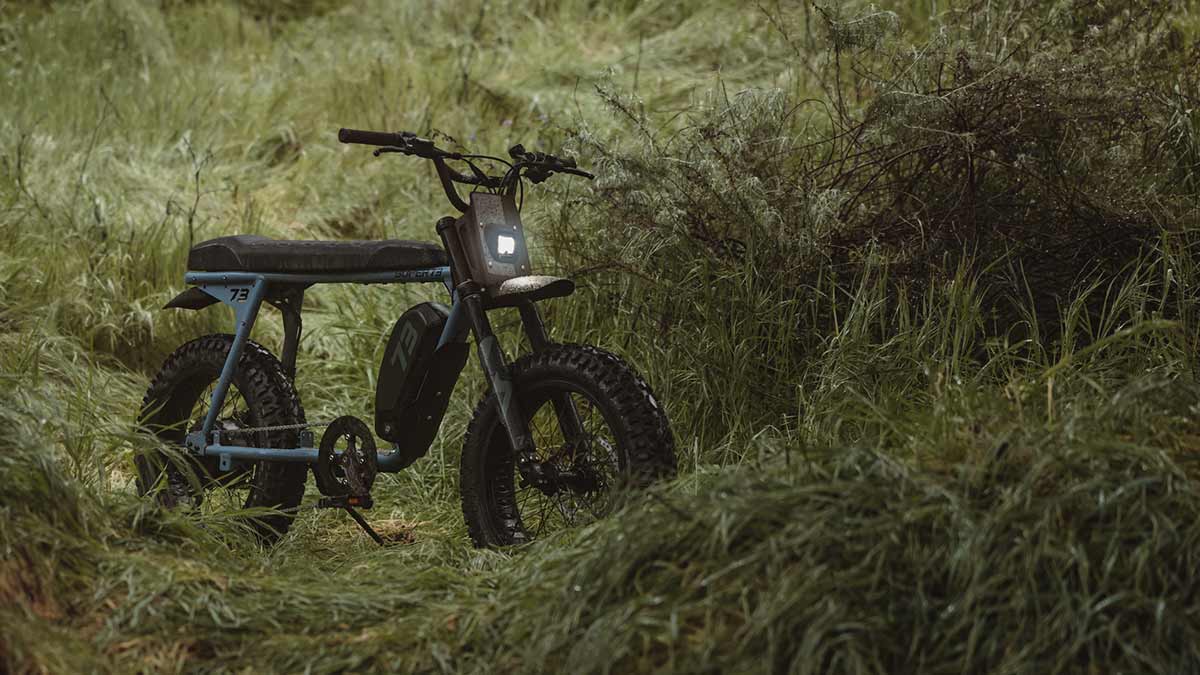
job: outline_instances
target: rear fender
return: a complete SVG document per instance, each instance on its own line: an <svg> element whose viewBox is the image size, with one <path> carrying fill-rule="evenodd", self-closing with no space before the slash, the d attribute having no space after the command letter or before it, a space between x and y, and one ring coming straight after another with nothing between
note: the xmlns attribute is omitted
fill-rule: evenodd
<svg viewBox="0 0 1200 675"><path fill-rule="evenodd" d="M198 287L193 286L182 292L177 295L163 307L163 309L174 308L193 310L199 310L217 303L218 299Z"/></svg>

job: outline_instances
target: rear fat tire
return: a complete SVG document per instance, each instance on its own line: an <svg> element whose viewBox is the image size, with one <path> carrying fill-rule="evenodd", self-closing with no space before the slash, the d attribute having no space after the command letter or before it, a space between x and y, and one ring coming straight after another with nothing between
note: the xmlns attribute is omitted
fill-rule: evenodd
<svg viewBox="0 0 1200 675"><path fill-rule="evenodd" d="M198 338L182 345L169 356L151 383L143 400L140 417L141 423L161 440L182 447L186 433L196 422L193 414L198 400L210 385L217 381L234 340L232 335L216 334ZM250 426L300 425L306 419L297 394L281 363L260 344L247 340L232 384L246 401ZM259 462L252 466L249 493L244 506L276 508L292 514L303 497L308 467L304 463ZM162 452L150 452L136 456L137 484L140 495L147 495L159 480L165 464ZM252 517L251 523L266 542L274 541L289 529L293 516L285 514ZM242 439L257 447L294 447L298 445L298 430L257 432ZM156 496L164 505L173 506L175 499L165 489Z"/></svg>
<svg viewBox="0 0 1200 675"><path fill-rule="evenodd" d="M606 351L586 345L564 344L522 357L509 367L522 412L528 420L536 411L532 407L529 392L540 383L566 383L595 402L614 438L626 484L633 487L645 487L656 481L673 477L677 473L674 440L664 411L646 382L618 357ZM514 454L501 420L495 394L490 388L476 408L466 434L460 467L460 487L465 520L472 540L479 547L512 545L530 541L529 535L518 525L520 517L512 490Z"/></svg>

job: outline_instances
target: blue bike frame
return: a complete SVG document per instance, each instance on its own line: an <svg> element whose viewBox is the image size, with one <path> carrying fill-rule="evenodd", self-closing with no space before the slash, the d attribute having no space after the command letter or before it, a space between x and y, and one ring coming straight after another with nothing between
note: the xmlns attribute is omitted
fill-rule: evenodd
<svg viewBox="0 0 1200 675"><path fill-rule="evenodd" d="M198 456L218 456L220 471L228 470L234 461L277 461L317 463L318 449L312 446L310 434L302 434L301 446L294 448L263 448L223 444L214 428L235 373L239 361L260 309L270 290L304 289L315 284L330 283L383 284L442 282L451 294L452 308L438 345L464 340L470 324L465 307L452 287L450 266L388 272L309 274L239 272L187 272L185 280L213 298L232 308L235 315L236 328L234 340L211 398L209 409L200 431L186 434L186 446ZM395 472L402 468L400 451L378 453L378 471Z"/></svg>

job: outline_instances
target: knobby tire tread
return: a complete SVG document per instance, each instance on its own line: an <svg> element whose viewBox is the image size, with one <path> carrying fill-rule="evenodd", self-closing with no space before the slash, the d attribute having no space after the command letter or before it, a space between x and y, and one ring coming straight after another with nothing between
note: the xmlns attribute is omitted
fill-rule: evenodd
<svg viewBox="0 0 1200 675"><path fill-rule="evenodd" d="M616 355L590 345L559 344L520 358L509 367L516 391L544 376L572 379L595 390L600 397L608 400L621 428L614 429L620 449L624 453L629 478L633 487L645 487L657 481L674 477L676 473L675 443L665 412L644 380ZM460 489L465 520L472 540L479 547L521 543L521 538L503 523L516 521L512 513L504 513L501 505L489 502L487 483L504 477L489 474L488 454L493 443L500 442L508 449L507 437L499 418L495 393L489 388L475 409L466 434L460 472ZM528 417L533 413L523 403L522 412Z"/></svg>
<svg viewBox="0 0 1200 675"><path fill-rule="evenodd" d="M140 418L145 426L166 439L181 442L183 434L176 430L163 432L165 427L179 422L180 412L168 406L177 390L196 378L203 378L215 372L212 381L217 379L235 337L228 334L212 334L189 341L175 350L166 360L151 382L143 399ZM291 379L278 359L260 344L247 339L240 358L234 383L254 412L259 426L295 425L305 422L304 411ZM252 524L265 542L272 542L289 530L293 514L303 498L308 469L306 464L285 462L259 462L254 469L253 480L246 506L277 508L284 513L253 517ZM295 429L270 432L257 432L261 447L295 447L299 440ZM157 470L145 456L138 458L138 489L144 495L151 489L150 482L157 478ZM190 416L190 409L181 413Z"/></svg>

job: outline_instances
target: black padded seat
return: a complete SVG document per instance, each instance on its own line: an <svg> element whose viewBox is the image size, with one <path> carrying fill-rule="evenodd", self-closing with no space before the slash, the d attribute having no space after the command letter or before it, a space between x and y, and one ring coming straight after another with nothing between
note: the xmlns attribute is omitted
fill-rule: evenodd
<svg viewBox="0 0 1200 675"><path fill-rule="evenodd" d="M217 238L195 245L189 252L188 269L195 271L233 271L295 273L382 272L443 266L449 264L444 250L438 244L400 240L276 240L258 235L237 235Z"/></svg>

